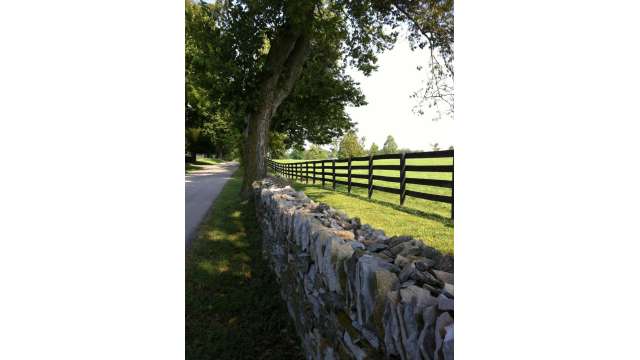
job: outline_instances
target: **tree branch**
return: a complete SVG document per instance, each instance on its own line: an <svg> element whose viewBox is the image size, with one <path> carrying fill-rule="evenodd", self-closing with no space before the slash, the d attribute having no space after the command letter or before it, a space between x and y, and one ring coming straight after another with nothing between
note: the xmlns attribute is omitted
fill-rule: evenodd
<svg viewBox="0 0 640 360"><path fill-rule="evenodd" d="M297 40L294 48L285 63L283 72L278 83L277 91L274 104L274 113L277 108L291 92L302 71L304 63L309 52L310 46L310 39L307 33L303 33Z"/></svg>
<svg viewBox="0 0 640 360"><path fill-rule="evenodd" d="M296 44L297 40L300 36L300 32L296 32L289 26L285 26L278 34L275 38L270 49L265 63L265 67L262 73L265 79L273 77L272 82L266 81L265 84L275 85L276 84L285 64Z"/></svg>
<svg viewBox="0 0 640 360"><path fill-rule="evenodd" d="M438 45L434 43L434 39L432 37L432 32L426 30L415 18L410 12L403 8L399 1L393 2L393 6L405 16L418 30L423 36L427 39L429 47L431 51L431 57L435 59L433 52ZM449 71L452 77L454 76L454 70L453 68L445 56L443 56L444 63L444 67Z"/></svg>

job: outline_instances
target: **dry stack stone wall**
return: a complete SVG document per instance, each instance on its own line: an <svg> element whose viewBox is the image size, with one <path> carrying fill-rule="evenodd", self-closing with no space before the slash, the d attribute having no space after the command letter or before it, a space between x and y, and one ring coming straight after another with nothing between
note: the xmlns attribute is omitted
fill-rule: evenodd
<svg viewBox="0 0 640 360"><path fill-rule="evenodd" d="M275 273L281 288L281 294L288 307L288 311L302 340L304 350L308 359L453 359L453 335L454 313L452 259L409 237L387 237L384 233L334 210L326 205L313 202L301 192L278 183L277 179L267 178L253 184L258 217L263 233L263 253Z"/></svg>

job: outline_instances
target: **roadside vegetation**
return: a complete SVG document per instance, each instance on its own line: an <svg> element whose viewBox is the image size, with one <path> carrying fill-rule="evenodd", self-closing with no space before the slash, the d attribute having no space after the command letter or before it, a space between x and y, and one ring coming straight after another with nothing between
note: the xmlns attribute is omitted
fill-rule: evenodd
<svg viewBox="0 0 640 360"><path fill-rule="evenodd" d="M186 359L302 359L299 341L279 292L279 287L261 255L261 237L255 214L255 207L252 200L239 201L238 196L242 182L240 171L235 173L225 186L216 200L210 213L202 224L198 234L186 254L186 306L185 310L186 336Z"/></svg>

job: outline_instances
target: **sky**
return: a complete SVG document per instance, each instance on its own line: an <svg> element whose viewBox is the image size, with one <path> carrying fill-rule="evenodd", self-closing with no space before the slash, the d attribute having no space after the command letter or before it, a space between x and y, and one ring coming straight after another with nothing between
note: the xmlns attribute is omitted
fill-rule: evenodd
<svg viewBox="0 0 640 360"><path fill-rule="evenodd" d="M409 98L413 92L422 88L422 83L426 80L427 73L424 69L420 71L415 68L419 65L426 66L428 59L428 49L411 51L408 40L401 34L392 50L386 51L378 56L378 70L367 77L354 69L349 69L348 73L359 83L368 103L365 107L347 107L347 112L357 124L358 135L367 137L365 142L367 149L373 141L381 148L388 135L392 135L400 148L409 148L413 150L431 150L431 144L437 142L442 150L454 144L452 135L453 131L453 118L444 116L439 120L433 122L435 111L424 106L424 115L413 114L412 109L418 100Z"/></svg>

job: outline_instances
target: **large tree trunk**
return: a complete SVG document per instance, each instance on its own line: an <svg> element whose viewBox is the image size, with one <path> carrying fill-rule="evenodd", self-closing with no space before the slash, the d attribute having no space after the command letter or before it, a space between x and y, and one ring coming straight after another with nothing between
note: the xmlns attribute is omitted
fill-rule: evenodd
<svg viewBox="0 0 640 360"><path fill-rule="evenodd" d="M291 92L296 81L299 77L310 46L310 39L305 29L295 29L291 27L285 27L272 42L272 46L268 54L259 88L257 103L254 111L249 114L245 137L243 160L245 169L242 191L245 196L249 194L251 185L255 180L265 177L267 172L266 158L271 120L280 105Z"/></svg>

